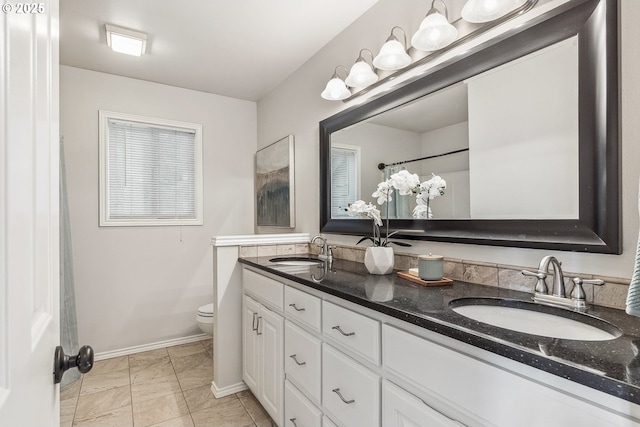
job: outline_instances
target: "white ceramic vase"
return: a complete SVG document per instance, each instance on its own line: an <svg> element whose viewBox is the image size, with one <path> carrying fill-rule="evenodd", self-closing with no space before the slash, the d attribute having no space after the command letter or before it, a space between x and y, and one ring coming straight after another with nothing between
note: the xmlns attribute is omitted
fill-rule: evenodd
<svg viewBox="0 0 640 427"><path fill-rule="evenodd" d="M365 252L364 263L370 274L374 274L383 275L391 273L393 271L394 263L394 252L392 247L387 247L375 246L373 247L367 247Z"/></svg>

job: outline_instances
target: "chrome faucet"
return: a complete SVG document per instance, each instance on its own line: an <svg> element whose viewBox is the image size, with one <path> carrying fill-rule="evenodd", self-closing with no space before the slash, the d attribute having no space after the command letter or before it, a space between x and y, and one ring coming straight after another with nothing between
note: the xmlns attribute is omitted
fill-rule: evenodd
<svg viewBox="0 0 640 427"><path fill-rule="evenodd" d="M537 272L533 272L526 270L522 270L522 274L526 276L537 277L537 283L535 289L536 294L544 295L548 294L547 286L545 280L549 272L548 271L550 265L552 265L554 271L552 289L553 295L564 298L566 295L564 283L564 276L561 267L561 263L553 256L545 256L541 261Z"/></svg>
<svg viewBox="0 0 640 427"><path fill-rule="evenodd" d="M317 235L312 238L311 243L316 245L320 249L320 253L318 256L319 259L328 260L332 260L333 256L333 246L328 245L327 241L323 236ZM319 239L322 243L319 245L316 243Z"/></svg>
<svg viewBox="0 0 640 427"><path fill-rule="evenodd" d="M523 275L537 278L534 296L534 301L548 304L552 304L572 307L578 309L586 309L586 295L582 286L584 284L588 284L601 286L605 283L599 279L582 279L577 277L573 279L574 287L570 297L567 296L564 281L564 275L561 267L561 263L553 256L545 256L541 261L537 272L533 272L526 270L522 270ZM545 280L549 272L549 266L553 266L553 279L552 283L551 294L549 294Z"/></svg>
<svg viewBox="0 0 640 427"><path fill-rule="evenodd" d="M541 261L539 267L538 272L543 272L548 273L549 265L553 266L554 271L553 278L552 287L551 291L552 295L565 298L566 294L564 282L564 276L563 272L561 268L561 263L553 256L545 256Z"/></svg>

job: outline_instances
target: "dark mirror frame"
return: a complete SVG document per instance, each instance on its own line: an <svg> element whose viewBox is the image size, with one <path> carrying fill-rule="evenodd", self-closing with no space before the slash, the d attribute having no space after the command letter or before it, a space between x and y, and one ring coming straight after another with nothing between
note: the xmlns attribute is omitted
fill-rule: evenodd
<svg viewBox="0 0 640 427"><path fill-rule="evenodd" d="M579 60L579 218L575 220L412 220L390 220L390 230L400 230L393 238L460 243L615 254L621 254L620 188L619 105L618 5L616 0L577 0L551 10L498 40L491 41L456 62L437 67L426 75L360 106L351 107L320 122L319 127L320 151L320 232L353 235L371 235L371 219L331 219L331 175L330 170L331 134L335 132L495 67L576 35L578 36Z"/></svg>

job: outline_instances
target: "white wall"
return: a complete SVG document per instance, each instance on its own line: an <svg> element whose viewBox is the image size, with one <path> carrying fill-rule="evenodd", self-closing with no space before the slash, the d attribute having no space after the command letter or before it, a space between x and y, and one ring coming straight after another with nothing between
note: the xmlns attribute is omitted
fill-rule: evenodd
<svg viewBox="0 0 640 427"><path fill-rule="evenodd" d="M223 234L248 234L253 232L253 194L254 154L256 150L256 103L70 67L60 66L61 130L65 142L73 249L79 335L79 342L92 345L97 353L199 334L195 322L196 309L201 305L213 301L211 236ZM204 225L179 227L98 227L98 109L198 123L203 124L204 202Z"/></svg>
<svg viewBox="0 0 640 427"><path fill-rule="evenodd" d="M258 102L258 146L262 148L287 133L296 135L297 231L317 233L319 228L318 173L318 122L348 107L351 103L325 101L319 96L337 64L350 66L362 47L378 50L386 39L392 26L401 25L410 36L416 31L429 5L412 0L380 0L375 6L328 44L275 90ZM623 254L619 256L457 244L422 242L410 242L415 245L409 250L416 253L432 252L455 258L535 267L544 255L551 254L558 256L567 271L590 273L628 278L632 275L638 231L638 178L640 174L640 121L636 119L640 114L640 56L637 51L636 40L640 40L640 2L624 0L621 4L621 53L622 171L622 204ZM330 235L329 240L336 243L355 244L357 237Z"/></svg>

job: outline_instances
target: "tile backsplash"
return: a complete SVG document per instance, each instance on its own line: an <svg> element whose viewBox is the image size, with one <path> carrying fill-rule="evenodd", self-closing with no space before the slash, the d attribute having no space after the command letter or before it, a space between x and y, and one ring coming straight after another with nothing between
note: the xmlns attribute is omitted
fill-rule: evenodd
<svg viewBox="0 0 640 427"><path fill-rule="evenodd" d="M532 293L536 283L536 278L523 276L520 271L524 269L533 271L537 270L538 266L516 266L450 258L444 258L444 276L453 279L489 286L500 287ZM578 276L587 279L598 278L606 282L603 286L584 285L587 301L594 304L619 309L625 309L626 298L630 279L625 279L570 272L564 271L565 283L567 293L571 292L573 285L571 278ZM302 254L310 253L318 254L318 248L314 245L304 244L263 245L241 246L239 256L244 257L271 256ZM360 247L337 245L333 251L334 258L364 263L365 247ZM418 263L418 255L404 253L395 251L395 269L404 270L417 267Z"/></svg>

